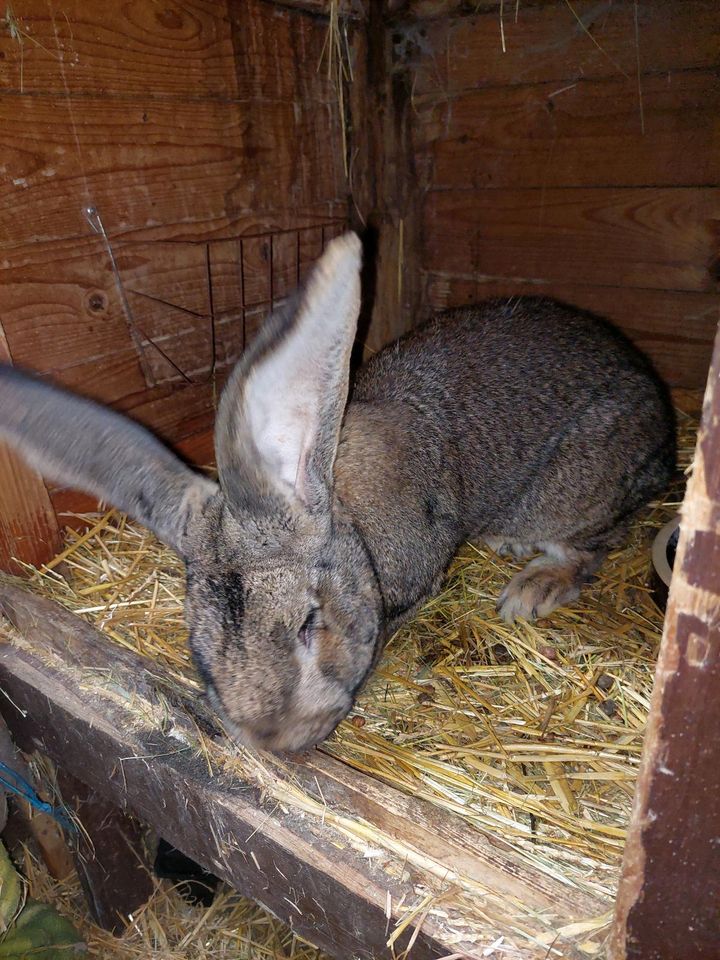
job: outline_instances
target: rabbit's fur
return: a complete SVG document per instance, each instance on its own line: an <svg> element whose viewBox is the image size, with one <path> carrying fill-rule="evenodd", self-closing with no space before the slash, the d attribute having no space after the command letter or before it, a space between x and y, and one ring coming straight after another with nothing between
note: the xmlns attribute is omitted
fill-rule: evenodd
<svg viewBox="0 0 720 960"><path fill-rule="evenodd" d="M518 555L541 553L510 581L498 602L503 618L544 616L573 597L623 535L631 515L666 485L675 466L674 419L668 394L645 358L614 327L588 314L543 298L523 298L452 310L380 352L358 373L348 405L349 362L359 308L360 243L350 234L330 243L296 304L272 316L241 360L224 391L215 430L220 485L194 474L142 428L113 413L6 367L0 368L0 433L46 475L104 497L146 524L183 556L187 566L187 611L191 648L213 704L239 739L272 750L300 750L324 739L347 712L391 633L437 589L461 541L475 537Z"/></svg>

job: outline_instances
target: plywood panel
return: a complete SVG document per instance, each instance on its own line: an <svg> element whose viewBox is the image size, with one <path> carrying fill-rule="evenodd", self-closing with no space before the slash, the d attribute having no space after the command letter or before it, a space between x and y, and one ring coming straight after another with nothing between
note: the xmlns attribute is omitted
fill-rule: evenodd
<svg viewBox="0 0 720 960"><path fill-rule="evenodd" d="M479 276L564 282L581 281L589 284L712 292L718 289L717 243L720 221L720 189L636 189L586 188L535 190L432 191L426 198L424 213L425 246L424 265L427 269L474 279Z"/></svg>
<svg viewBox="0 0 720 960"><path fill-rule="evenodd" d="M89 236L75 241L38 244L4 250L0 255L0 313L15 361L19 365L43 371L61 369L83 358L102 358L114 352L127 338L127 328L114 285L108 257L99 238Z"/></svg>
<svg viewBox="0 0 720 960"><path fill-rule="evenodd" d="M636 78L592 81L582 78L569 84L550 83L484 88L416 110L415 147L424 165L424 175L435 188L538 187L577 186L640 186L705 185L720 182L720 79L716 71L680 72L642 77L643 110L640 114Z"/></svg>
<svg viewBox="0 0 720 960"><path fill-rule="evenodd" d="M516 3L506 0L503 6L504 54L500 23L500 3L482 5L486 11L476 16L457 17L396 27L398 51L407 57L415 75L414 96L419 99L426 96L442 99L479 86L577 80L583 78L636 76L638 56L642 73L660 73L673 70L705 69L715 67L720 39L720 22L716 0L675 0L635 4L630 0L555 0L533 4L521 3L515 20ZM637 43L635 27L636 7L638 20ZM584 29L573 14L573 8L582 22Z"/></svg>
<svg viewBox="0 0 720 960"><path fill-rule="evenodd" d="M705 380L712 353L713 341L720 317L720 302L715 294L595 286L569 282L526 282L480 279L476 281L433 274L428 274L426 287L428 308L433 311L478 302L487 298L526 295L541 295L550 296L607 317L623 329L643 351L651 357L661 375L674 387L695 388Z"/></svg>

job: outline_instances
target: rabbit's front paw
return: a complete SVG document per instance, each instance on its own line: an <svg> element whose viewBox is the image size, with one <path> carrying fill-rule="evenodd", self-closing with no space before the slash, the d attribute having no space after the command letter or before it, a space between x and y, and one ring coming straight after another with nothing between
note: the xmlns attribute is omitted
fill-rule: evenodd
<svg viewBox="0 0 720 960"><path fill-rule="evenodd" d="M579 596L582 581L575 564L562 562L550 557L542 556L532 561L520 572L513 577L500 596L497 606L500 616L509 624L520 618L531 620L546 616L558 607L574 600Z"/></svg>

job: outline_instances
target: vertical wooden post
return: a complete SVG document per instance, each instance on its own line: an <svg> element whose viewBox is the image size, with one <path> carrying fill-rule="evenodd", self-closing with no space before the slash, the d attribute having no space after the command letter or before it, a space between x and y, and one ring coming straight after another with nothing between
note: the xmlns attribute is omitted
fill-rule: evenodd
<svg viewBox="0 0 720 960"><path fill-rule="evenodd" d="M611 951L612 960L709 960L720 955L720 335L718 331L708 381L694 463L682 510L682 522L641 768L619 890Z"/></svg>
<svg viewBox="0 0 720 960"><path fill-rule="evenodd" d="M119 933L124 929L130 916L149 899L153 892L154 885L144 842L144 831L140 824L112 803L61 768L58 772L58 780L65 803L69 805L82 825L73 851L76 866L91 914L96 923L106 929Z"/></svg>
<svg viewBox="0 0 720 960"><path fill-rule="evenodd" d="M46 487L41 477L22 462L7 446L0 444L0 569L14 573L23 573L22 568L14 560L39 565L47 561L58 552L61 542L58 522ZM0 322L0 363L11 362L10 349Z"/></svg>
<svg viewBox="0 0 720 960"><path fill-rule="evenodd" d="M420 250L420 186L413 166L410 125L412 73L393 43L393 33L388 27L385 4L378 2L369 4L366 28L352 31L352 49L356 72L354 82L348 86L348 103L351 116L352 208L359 216L358 228L363 228L372 262L367 264L363 277L363 310L359 323L359 337L370 355L417 323L420 303L420 275L418 259Z"/></svg>

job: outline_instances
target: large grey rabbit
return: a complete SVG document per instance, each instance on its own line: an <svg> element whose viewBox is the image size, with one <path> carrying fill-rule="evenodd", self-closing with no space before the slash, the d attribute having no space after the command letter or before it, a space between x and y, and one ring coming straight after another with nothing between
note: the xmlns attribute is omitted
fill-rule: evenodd
<svg viewBox="0 0 720 960"><path fill-rule="evenodd" d="M519 555L539 553L506 587L497 604L504 619L541 617L574 598L611 549L621 542L631 515L666 485L675 466L674 417L667 392L646 359L606 321L543 298L520 298L452 310L378 353L358 374L348 403L350 357L360 304L361 242L349 233L330 243L294 305L272 315L237 366L223 394L215 429L219 485L193 472L140 426L87 400L75 397L7 366L0 367L0 433L46 476L102 497L148 526L187 561L187 613L192 651L213 705L239 740L270 750L298 751L324 739L348 712L388 638L438 587L453 555L467 537Z"/></svg>

